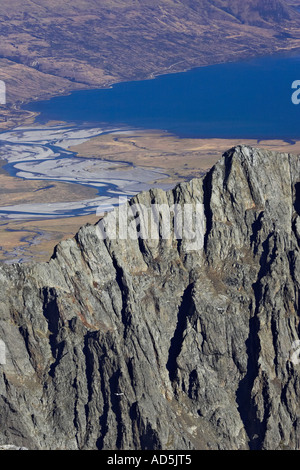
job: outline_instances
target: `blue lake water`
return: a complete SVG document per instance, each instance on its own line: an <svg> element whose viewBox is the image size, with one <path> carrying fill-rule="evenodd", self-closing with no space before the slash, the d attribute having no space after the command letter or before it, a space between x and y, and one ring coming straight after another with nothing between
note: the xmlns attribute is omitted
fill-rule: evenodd
<svg viewBox="0 0 300 470"><path fill-rule="evenodd" d="M300 139L300 105L294 105L291 100L293 91L291 85L294 80L300 80L300 55L266 57L234 63L229 63L197 68L186 72L160 76L151 80L118 83L107 89L77 91L67 96L56 97L50 100L26 104L24 108L41 113L38 122L44 122L55 120L78 123L104 124L111 126L137 127L148 129L159 129L169 131L182 137L278 139Z"/></svg>

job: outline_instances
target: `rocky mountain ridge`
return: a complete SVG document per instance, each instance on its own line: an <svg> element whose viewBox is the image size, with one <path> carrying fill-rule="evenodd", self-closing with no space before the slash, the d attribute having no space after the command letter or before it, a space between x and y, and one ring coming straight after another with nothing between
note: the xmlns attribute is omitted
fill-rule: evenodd
<svg viewBox="0 0 300 470"><path fill-rule="evenodd" d="M154 190L138 194L129 204L138 203L148 207L154 203L170 207L175 204L203 204L205 218L203 248L194 251L172 236L167 239L100 239L96 226L84 226L74 238L60 243L48 264L0 265L0 337L5 343L5 359L0 366L0 446L10 445L34 449L300 449L299 368L296 349L299 336L300 230L300 157L270 152L243 146L227 151L217 164L202 178L179 185L171 191Z"/></svg>

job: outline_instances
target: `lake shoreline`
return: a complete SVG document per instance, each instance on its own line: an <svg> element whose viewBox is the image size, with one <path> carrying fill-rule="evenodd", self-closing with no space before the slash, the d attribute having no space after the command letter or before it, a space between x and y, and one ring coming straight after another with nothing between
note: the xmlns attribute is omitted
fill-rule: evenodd
<svg viewBox="0 0 300 470"><path fill-rule="evenodd" d="M274 140L300 140L300 132L298 124L300 113L296 106L292 104L292 83L298 78L295 69L300 57L298 47L297 52L272 55L236 62L229 62L194 68L185 72L176 72L158 76L154 79L115 83L112 88L78 90L66 95L43 101L32 103L30 110L39 113L35 124L44 124L50 120L60 120L82 126L110 126L124 128L157 129L171 133L183 138L216 138Z"/></svg>
<svg viewBox="0 0 300 470"><path fill-rule="evenodd" d="M200 69L212 66L244 62L251 60L267 58L271 58L290 57L296 54L300 55L300 46L296 46L289 49L280 49L269 54L248 54L234 59L219 61L213 61L212 63L182 68L184 69L173 71L168 70L179 63L172 64L165 72L152 72L147 76L130 80L118 80L106 83L98 87L88 85L84 85L84 88L71 90L54 95L50 97L42 96L37 99L23 101L19 107L20 110L27 111L26 106L41 101L49 101L55 98L71 96L74 93L84 91L93 91L110 89L116 85L121 84L130 83L153 80L168 75L185 73L196 69ZM36 117L37 119L40 113L36 113L35 119Z"/></svg>

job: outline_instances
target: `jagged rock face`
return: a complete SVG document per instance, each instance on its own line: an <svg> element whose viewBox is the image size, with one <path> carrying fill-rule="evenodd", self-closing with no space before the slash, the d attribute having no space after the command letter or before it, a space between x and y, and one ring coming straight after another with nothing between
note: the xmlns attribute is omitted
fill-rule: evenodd
<svg viewBox="0 0 300 470"><path fill-rule="evenodd" d="M299 197L300 157L263 151L241 146L227 152L205 177L183 184L166 193L160 190L141 193L133 200L146 206L154 203L175 204L204 204L205 232L203 249L187 250L185 244L174 238L154 240L100 240L95 226L84 226L75 238L60 243L48 264L0 266L0 337L6 344L6 363L0 366L0 444L39 449L300 449L300 369L292 345L299 338L300 228L300 206Z"/></svg>

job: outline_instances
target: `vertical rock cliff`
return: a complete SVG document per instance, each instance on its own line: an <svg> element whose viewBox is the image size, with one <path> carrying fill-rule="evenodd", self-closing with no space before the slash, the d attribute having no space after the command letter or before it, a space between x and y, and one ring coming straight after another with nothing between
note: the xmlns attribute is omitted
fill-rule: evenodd
<svg viewBox="0 0 300 470"><path fill-rule="evenodd" d="M5 359L0 367L0 444L41 449L300 449L300 365L298 361L300 257L300 157L276 153L241 146L228 151L204 178L179 185L171 191L155 190L138 194L129 204L138 203L148 207L152 204L204 206L204 248L192 250L173 236L163 239L100 239L96 226L84 226L74 238L60 243L48 264L0 266L0 337L5 344Z"/></svg>

